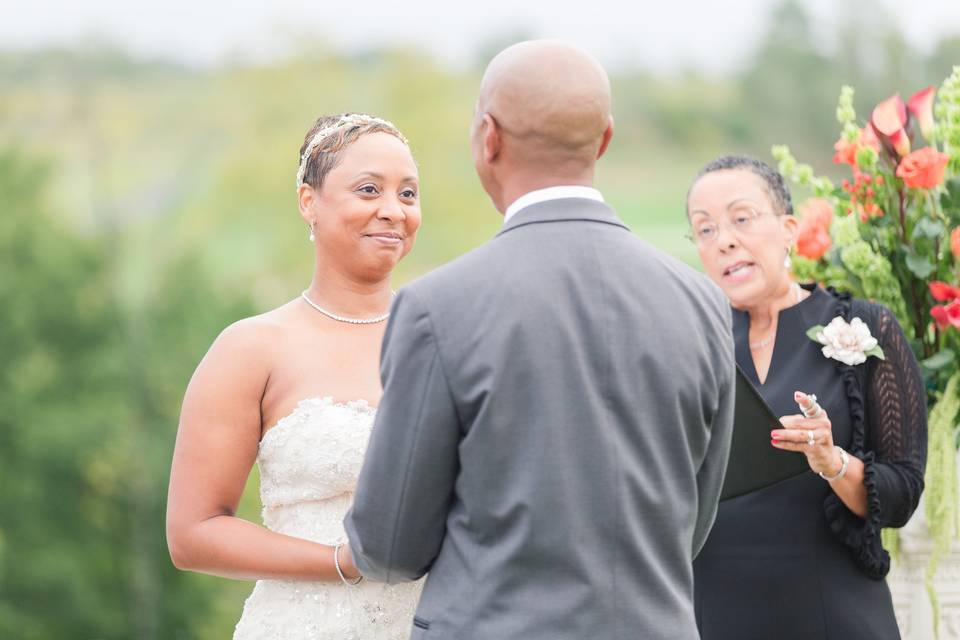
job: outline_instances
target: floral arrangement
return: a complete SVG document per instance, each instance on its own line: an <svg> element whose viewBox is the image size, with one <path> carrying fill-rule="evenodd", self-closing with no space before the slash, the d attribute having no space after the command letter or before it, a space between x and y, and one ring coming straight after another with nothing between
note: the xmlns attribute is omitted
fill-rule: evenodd
<svg viewBox="0 0 960 640"><path fill-rule="evenodd" d="M772 152L784 177L812 192L812 197L799 208L800 228L793 268L800 280L813 280L886 305L896 315L922 366L928 393L929 423L925 502L925 512L935 551L926 576L934 600L931 584L936 565L960 529L956 467L960 395L960 65L939 89L928 87L912 95L906 103L896 94L877 104L865 123L858 122L851 87L842 87L836 114L843 131L834 148L834 163L848 166L852 174L838 186L825 177L815 175L811 167L797 162L787 147L773 146ZM895 556L897 539L894 531L884 531L884 544Z"/></svg>

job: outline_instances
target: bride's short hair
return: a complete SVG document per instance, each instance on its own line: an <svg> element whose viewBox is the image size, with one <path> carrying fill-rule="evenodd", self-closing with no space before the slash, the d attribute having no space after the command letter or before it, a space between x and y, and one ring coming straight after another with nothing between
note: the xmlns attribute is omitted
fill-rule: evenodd
<svg viewBox="0 0 960 640"><path fill-rule="evenodd" d="M317 119L305 136L304 141L300 149L297 185L307 184L316 189L320 189L326 176L339 163L341 151L362 136L372 133L381 132L392 134L407 145L407 140L392 122L368 114L358 113L343 113L345 114L323 116Z"/></svg>

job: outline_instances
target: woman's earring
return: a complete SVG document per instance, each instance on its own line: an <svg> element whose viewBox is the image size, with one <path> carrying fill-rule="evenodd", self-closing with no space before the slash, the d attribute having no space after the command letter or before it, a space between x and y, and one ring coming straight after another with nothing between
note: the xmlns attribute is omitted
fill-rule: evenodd
<svg viewBox="0 0 960 640"><path fill-rule="evenodd" d="M790 269L792 265L792 261L791 259L789 250L788 249L784 259L784 267L788 269Z"/></svg>
<svg viewBox="0 0 960 640"><path fill-rule="evenodd" d="M314 224L312 221L309 226L310 229L309 240L311 243L315 242Z"/></svg>

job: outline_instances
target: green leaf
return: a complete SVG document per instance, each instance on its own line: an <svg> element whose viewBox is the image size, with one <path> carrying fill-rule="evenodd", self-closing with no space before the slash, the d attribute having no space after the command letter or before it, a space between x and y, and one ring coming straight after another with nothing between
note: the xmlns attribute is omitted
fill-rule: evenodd
<svg viewBox="0 0 960 640"><path fill-rule="evenodd" d="M944 349L929 358L926 359L920 362L926 369L933 371L941 369L952 363L955 359L955 353L950 349Z"/></svg>
<svg viewBox="0 0 960 640"><path fill-rule="evenodd" d="M944 210L956 209L960 209L960 180L954 178L946 182L944 191L941 196L941 205Z"/></svg>
<svg viewBox="0 0 960 640"><path fill-rule="evenodd" d="M921 256L913 253L907 255L906 260L906 266L918 279L926 279L936 268L934 264L925 256Z"/></svg>
<svg viewBox="0 0 960 640"><path fill-rule="evenodd" d="M945 230L944 225L940 222L927 217L922 217L917 221L912 234L912 239L925 238L934 239L939 237Z"/></svg>
<svg viewBox="0 0 960 640"><path fill-rule="evenodd" d="M881 360L885 360L885 355L881 347L878 345L872 349L864 352L864 354L868 357L872 356L876 357Z"/></svg>
<svg viewBox="0 0 960 640"><path fill-rule="evenodd" d="M821 325L817 325L807 330L806 334L808 338L809 338L815 342L822 344L817 338L818 334L824 330L824 327Z"/></svg>

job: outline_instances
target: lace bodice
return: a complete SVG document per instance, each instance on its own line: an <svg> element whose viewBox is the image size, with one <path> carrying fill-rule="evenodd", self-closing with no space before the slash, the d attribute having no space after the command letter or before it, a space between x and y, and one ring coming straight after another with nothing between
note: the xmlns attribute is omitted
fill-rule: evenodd
<svg viewBox="0 0 960 640"><path fill-rule="evenodd" d="M257 459L261 474L260 487L264 524L273 531L331 545L346 542L342 521L351 503L375 415L375 409L362 400L340 403L326 397L301 401L292 413L282 419L263 436ZM378 640L408 639L412 626L412 618L419 595L420 583L391 586L367 582L352 588L337 583L259 580L245 606L234 636L235 640L269 638L277 640L335 639Z"/></svg>

